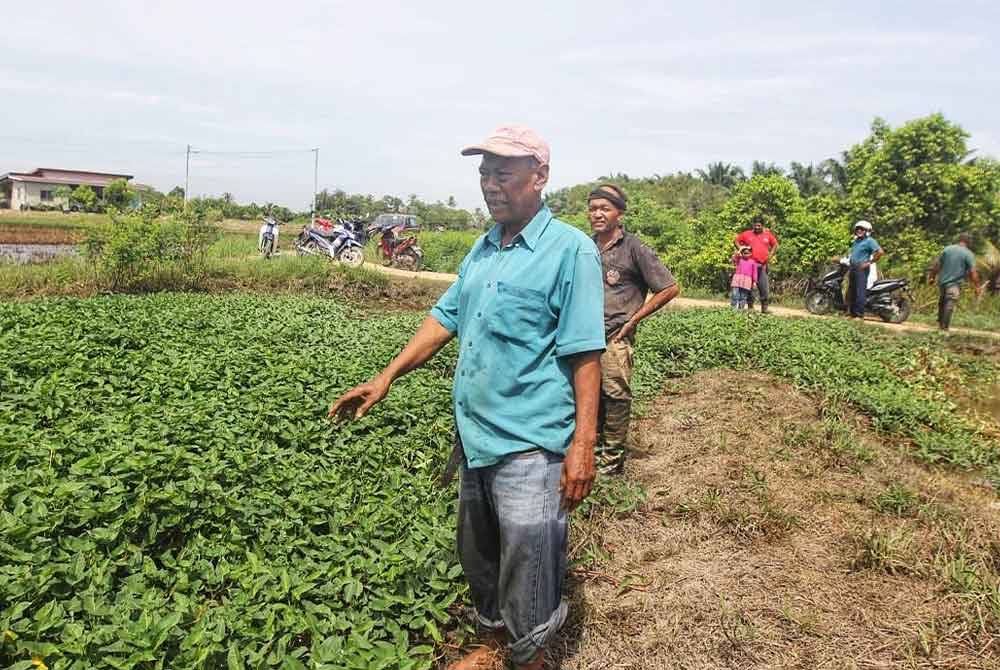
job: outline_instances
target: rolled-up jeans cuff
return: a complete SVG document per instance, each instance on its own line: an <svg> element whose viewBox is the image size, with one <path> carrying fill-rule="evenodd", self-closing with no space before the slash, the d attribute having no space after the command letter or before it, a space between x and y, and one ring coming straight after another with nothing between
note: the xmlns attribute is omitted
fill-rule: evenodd
<svg viewBox="0 0 1000 670"><path fill-rule="evenodd" d="M547 621L537 626L525 636L512 642L509 647L511 661L516 664L526 664L535 658L539 651L545 648L562 626L567 618L568 608L566 601L562 600L557 608Z"/></svg>
<svg viewBox="0 0 1000 670"><path fill-rule="evenodd" d="M479 626L481 632L494 633L504 629L505 628L505 624L502 619L492 620L484 616L477 611L476 614L477 625Z"/></svg>

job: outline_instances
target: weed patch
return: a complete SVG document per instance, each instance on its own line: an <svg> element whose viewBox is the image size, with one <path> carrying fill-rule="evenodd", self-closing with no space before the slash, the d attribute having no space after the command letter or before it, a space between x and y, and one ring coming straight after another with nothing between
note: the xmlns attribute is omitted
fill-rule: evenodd
<svg viewBox="0 0 1000 670"><path fill-rule="evenodd" d="M665 378L685 376L699 370L718 368L767 371L803 389L820 394L833 410L825 412L822 432L788 437L795 445L824 444L834 451L862 461L870 460L870 450L836 425L839 420L835 407L844 404L868 416L874 429L882 433L909 438L919 459L932 463L941 463L968 469L987 468L1000 463L1000 445L943 398L944 384L932 375L918 375L920 352L913 349L905 338L888 336L841 321L829 320L761 318L722 310L665 313L640 329L635 387L640 397L652 397Z"/></svg>
<svg viewBox="0 0 1000 670"><path fill-rule="evenodd" d="M861 535L855 537L856 554L851 567L856 570L875 570L894 575L914 573L916 567L913 552L913 538L910 532L901 528L894 529L872 529Z"/></svg>

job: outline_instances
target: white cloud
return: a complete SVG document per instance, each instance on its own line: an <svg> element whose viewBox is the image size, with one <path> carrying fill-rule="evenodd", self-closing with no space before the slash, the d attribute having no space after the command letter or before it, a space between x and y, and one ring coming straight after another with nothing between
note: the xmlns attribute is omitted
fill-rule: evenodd
<svg viewBox="0 0 1000 670"><path fill-rule="evenodd" d="M53 0L5 15L0 78L6 124L0 133L1 172L46 163L123 169L166 189L183 179L183 145L222 150L321 147L321 186L373 193L417 194L432 200L454 194L465 207L480 205L474 162L457 156L458 148L504 121L520 120L543 129L554 145L553 187L617 170L635 174L693 169L711 160L819 160L861 139L876 114L897 122L940 109L975 132L970 143L986 152L998 150L996 117L1000 64L991 31L1000 16L994 4L964 5L942 13L938 5L921 0L900 8L850 0L831 6L788 3L701 5L628 1L614 7L591 0L544 2L516 0L493 6L448 0L419 4L373 0L364 3L291 0L278 4L227 0L151 3ZM219 162L201 167L204 187L301 206L312 179L293 160Z"/></svg>

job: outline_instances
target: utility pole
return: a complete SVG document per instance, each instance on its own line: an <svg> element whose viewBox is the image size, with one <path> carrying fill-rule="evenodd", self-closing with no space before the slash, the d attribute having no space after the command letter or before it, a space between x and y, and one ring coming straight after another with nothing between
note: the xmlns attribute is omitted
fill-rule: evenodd
<svg viewBox="0 0 1000 670"><path fill-rule="evenodd" d="M185 212L186 211L188 199L189 187L190 162L191 150L191 145L188 143L186 153L185 185L184 188L184 197L183 202Z"/></svg>
<svg viewBox="0 0 1000 670"><path fill-rule="evenodd" d="M314 195L312 207L312 219L311 223L314 228L315 224L318 206L318 168L319 148L313 148L314 158Z"/></svg>

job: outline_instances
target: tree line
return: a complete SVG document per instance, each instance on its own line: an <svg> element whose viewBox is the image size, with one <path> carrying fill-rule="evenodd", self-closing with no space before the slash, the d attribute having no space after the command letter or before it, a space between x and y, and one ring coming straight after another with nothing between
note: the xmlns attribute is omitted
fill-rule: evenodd
<svg viewBox="0 0 1000 670"><path fill-rule="evenodd" d="M876 117L868 137L834 157L815 165L794 162L786 168L755 160L748 174L738 166L720 161L689 173L639 178L619 174L551 192L545 198L551 208L564 218L585 228L587 195L596 184L609 181L619 184L629 193L628 226L659 251L687 285L711 287L721 284L729 265L732 237L760 214L782 241L771 273L777 282L797 282L846 249L853 223L862 218L873 223L876 237L887 252L885 270L914 278L924 274L944 244L951 243L962 230L973 234L976 250L994 260L1000 236L1000 164L993 158L979 156L968 146L969 133L938 113L894 127Z"/></svg>

